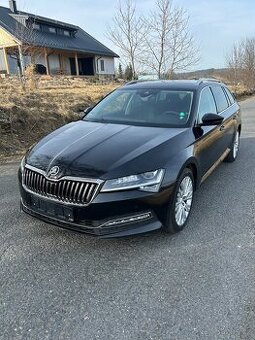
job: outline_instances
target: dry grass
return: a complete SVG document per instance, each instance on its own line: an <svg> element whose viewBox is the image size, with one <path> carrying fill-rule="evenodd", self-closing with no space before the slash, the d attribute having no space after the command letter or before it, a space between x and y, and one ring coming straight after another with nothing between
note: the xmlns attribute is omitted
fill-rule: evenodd
<svg viewBox="0 0 255 340"><path fill-rule="evenodd" d="M83 110L99 100L106 94L119 85L113 83L105 85L89 84L85 84L81 87L45 89L36 88L30 78L29 85L24 91L24 87L20 84L11 82L0 82L0 155L1 159L11 156L23 154L29 146L37 141L43 136L63 125L71 121L79 119Z"/></svg>
<svg viewBox="0 0 255 340"><path fill-rule="evenodd" d="M120 85L115 83L107 84L97 84L87 83L81 79L73 81L66 79L60 81L58 86L58 79L54 78L52 84L52 78L47 79L43 79L44 84L33 78L33 70L30 69L25 84L17 80L0 79L0 158L3 159L23 154L28 147L33 144L45 135L59 127L69 122L80 118L84 109L101 99L103 96ZM240 99L248 95L245 88L241 84L238 88L230 87Z"/></svg>

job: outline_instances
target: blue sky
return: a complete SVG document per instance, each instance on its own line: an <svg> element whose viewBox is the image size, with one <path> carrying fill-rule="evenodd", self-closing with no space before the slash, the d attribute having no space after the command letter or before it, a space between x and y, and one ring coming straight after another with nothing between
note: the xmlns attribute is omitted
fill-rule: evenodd
<svg viewBox="0 0 255 340"><path fill-rule="evenodd" d="M196 68L216 68L225 66L225 57L231 48L233 43L245 37L255 36L255 0L175 0L175 5L184 7L188 12L190 16L190 23L191 29L201 48L201 60L199 64ZM78 25L113 50L118 53L118 49L109 41L105 35L107 25L111 24L111 20L118 2L118 0L72 0L68 1L64 0L17 0L17 5L20 10L27 10L39 15L46 16ZM150 12L156 0L137 0L137 8L140 13ZM8 0L0 0L1 6L8 6Z"/></svg>

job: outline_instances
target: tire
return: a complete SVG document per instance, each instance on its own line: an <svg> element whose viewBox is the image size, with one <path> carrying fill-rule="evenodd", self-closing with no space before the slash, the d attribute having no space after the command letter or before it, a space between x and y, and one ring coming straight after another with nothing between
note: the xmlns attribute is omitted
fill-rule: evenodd
<svg viewBox="0 0 255 340"><path fill-rule="evenodd" d="M238 130L237 130L234 135L233 140L231 147L230 153L228 155L225 159L224 161L227 162L231 163L235 161L238 155L238 153L240 145L240 134Z"/></svg>
<svg viewBox="0 0 255 340"><path fill-rule="evenodd" d="M173 234L179 232L184 229L188 221L192 207L194 195L195 188L194 177L192 172L190 169L186 168L181 174L178 179L176 185L174 192L167 207L167 212L165 222L163 228L163 230L169 233ZM190 199L185 198L185 190L183 194L183 188L184 190L186 185L186 193L189 193ZM187 189L190 188L190 192Z"/></svg>

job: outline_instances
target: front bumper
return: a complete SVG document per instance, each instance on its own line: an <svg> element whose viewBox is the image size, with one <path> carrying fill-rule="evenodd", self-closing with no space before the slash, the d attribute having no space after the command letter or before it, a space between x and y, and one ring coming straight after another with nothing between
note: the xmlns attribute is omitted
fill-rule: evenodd
<svg viewBox="0 0 255 340"><path fill-rule="evenodd" d="M121 225L117 225L113 227L110 227L98 225L98 221L91 221L86 224L72 222L68 222L42 213L37 212L34 210L25 206L21 199L21 208L24 212L45 222L58 226L62 228L69 229L77 232L86 233L91 235L110 238L113 237L122 237L131 235L144 233L160 229L162 225L155 215L149 219L145 221L137 223L128 223Z"/></svg>
<svg viewBox="0 0 255 340"><path fill-rule="evenodd" d="M162 227L161 217L164 211L170 195L172 191L172 187L160 193L154 194L136 191L108 193L109 194L99 194L89 206L79 207L81 206L67 206L61 203L57 203L26 191L20 182L21 202L21 208L25 213L49 223L65 228L80 232L102 237L120 237L144 233L156 230Z"/></svg>

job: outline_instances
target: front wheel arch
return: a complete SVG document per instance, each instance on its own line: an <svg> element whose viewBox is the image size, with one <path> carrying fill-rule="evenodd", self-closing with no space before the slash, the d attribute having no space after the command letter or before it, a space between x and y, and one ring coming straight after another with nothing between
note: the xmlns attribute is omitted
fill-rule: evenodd
<svg viewBox="0 0 255 340"><path fill-rule="evenodd" d="M197 161L195 158L190 158L184 163L180 170L176 179L176 181L177 181L183 172L186 168L191 170L193 174L195 187L195 191L199 186L199 169Z"/></svg>
<svg viewBox="0 0 255 340"><path fill-rule="evenodd" d="M188 211L188 216L187 214L186 219L183 224L178 224L178 222L176 219L176 202L178 198L177 194L178 196L179 189L183 179L186 177L190 178L193 184L193 194L195 190L195 184L194 179L193 172L189 167L185 167L178 177L174 191L167 205L166 210L165 218L163 220L163 227L162 227L165 232L173 234L178 232L184 229L188 221L192 206L193 202L193 196L192 194L191 200L191 204Z"/></svg>

